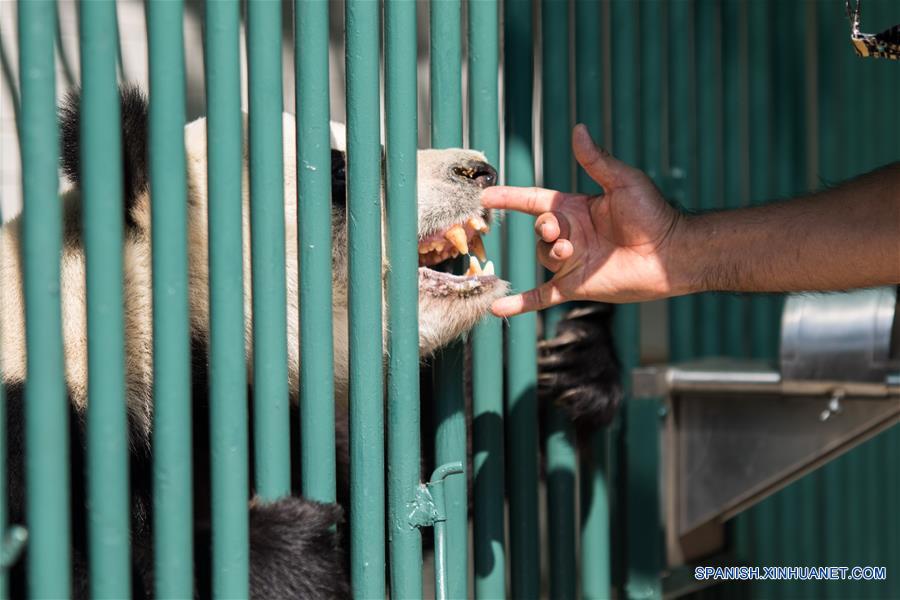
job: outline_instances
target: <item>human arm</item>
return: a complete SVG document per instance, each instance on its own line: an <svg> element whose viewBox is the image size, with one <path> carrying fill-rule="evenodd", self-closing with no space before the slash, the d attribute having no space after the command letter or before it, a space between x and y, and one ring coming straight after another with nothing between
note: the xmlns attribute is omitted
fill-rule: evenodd
<svg viewBox="0 0 900 600"><path fill-rule="evenodd" d="M519 210L535 215L539 261L556 275L537 289L496 301L492 309L498 316L510 316L571 300L635 302L713 290L759 292L835 290L900 282L900 164L891 165L829 190L770 205L697 215L684 215L669 205L645 174L622 163L594 145L585 128L578 126L573 133L573 150L580 165L606 190L604 195L591 197L534 188L491 188L484 193L483 203L486 207Z"/></svg>

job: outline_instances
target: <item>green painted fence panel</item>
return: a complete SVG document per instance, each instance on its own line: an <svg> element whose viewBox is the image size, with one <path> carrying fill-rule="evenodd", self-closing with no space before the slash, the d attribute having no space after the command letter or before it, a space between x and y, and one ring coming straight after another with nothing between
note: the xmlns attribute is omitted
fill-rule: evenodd
<svg viewBox="0 0 900 600"><path fill-rule="evenodd" d="M379 79L379 4L366 0L348 0L346 7L347 158L349 262L350 429L351 499L350 532L351 576L354 595L365 598L383 597L385 593L384 409L383 400L381 271L382 267L381 234L381 163Z"/></svg>
<svg viewBox="0 0 900 600"><path fill-rule="evenodd" d="M187 197L184 134L186 92L184 58L183 1L153 0L147 4L150 60L150 184L154 194L151 208L153 244L154 408L153 446L154 464L154 559L155 592L158 597L186 597L193 594L193 541L192 436L191 386L187 259Z"/></svg>
<svg viewBox="0 0 900 600"><path fill-rule="evenodd" d="M457 0L444 0L430 4L430 80L431 102L431 146L435 148L461 147L463 143L461 61L461 2ZM439 351L435 358L435 454L436 466L458 461L466 466L466 430L464 389L461 375L464 369L464 343L457 340ZM468 593L467 561L467 476L451 476L442 484L445 493L447 560L446 583L448 598L466 597ZM461 257L454 265L456 273L463 269L467 258Z"/></svg>
<svg viewBox="0 0 900 600"><path fill-rule="evenodd" d="M423 593L422 538L420 529L410 522L410 506L418 493L421 468L418 327L417 178L417 120L416 3L400 0L389 0L384 5L385 42L386 164L385 174L388 232L388 259L391 266L388 281L388 328L390 332L388 386L388 456L389 534L392 596L400 598L421 598Z"/></svg>
<svg viewBox="0 0 900 600"><path fill-rule="evenodd" d="M219 1L206 4L205 55L207 98L208 207L210 300L210 415L212 480L212 587L215 598L247 597L248 593L248 438L247 369L245 360L243 263L242 258L242 116L240 108L239 5L238 1Z"/></svg>
<svg viewBox="0 0 900 600"><path fill-rule="evenodd" d="M250 217L252 250L253 318L254 458L256 491L263 500L273 500L290 494L290 428L288 399L285 251L282 115L283 111L281 53L281 4L268 0L248 0L247 37L249 96L249 149Z"/></svg>
<svg viewBox="0 0 900 600"><path fill-rule="evenodd" d="M541 407L544 423L542 440L546 459L546 479L547 497L546 516L549 539L548 551L550 596L557 599L576 598L577 571L575 523L577 518L575 498L577 463L574 427L565 412L554 404ZM572 59L569 46L570 34L570 17L569 4L564 0L542 0L541 8L542 63L541 67L543 187L566 191L572 190L573 161L570 141L572 129L570 75L569 65ZM547 340L555 337L557 324L567 309L564 304L545 310L543 316L544 336ZM553 277L548 271L546 278Z"/></svg>
<svg viewBox="0 0 900 600"><path fill-rule="evenodd" d="M29 366L25 394L26 509L28 516L29 543L27 548L29 596L33 598L65 598L71 594L69 489L70 477L68 456L69 442L67 395L64 377L60 299L61 204L58 195L58 176L59 142L55 94L54 33L56 25L56 5L49 2L20 2L18 7L19 63L21 102L20 120L23 197L23 243L26 338Z"/></svg>
<svg viewBox="0 0 900 600"><path fill-rule="evenodd" d="M115 7L114 3L87 2L80 4L80 42L82 77L80 120L80 177L86 268L88 366L87 451L87 487L89 554L89 581L92 598L127 598L131 590L131 564L129 546L130 511L128 477L128 436L126 411L123 303L123 205L120 192L123 188L120 102L116 79L115 50Z"/></svg>
<svg viewBox="0 0 900 600"><path fill-rule="evenodd" d="M472 465L474 584L475 597L481 599L504 597L506 590L505 516L504 505L504 435L503 380L496 375L503 370L503 335L501 319L488 315L472 332ZM499 96L498 83L499 61L499 3L494 0L470 0L468 4L469 147L484 152L490 164L500 165ZM491 224L491 231L482 237L486 253L494 264L497 276L502 277L501 220L496 218Z"/></svg>
<svg viewBox="0 0 900 600"><path fill-rule="evenodd" d="M540 559L537 490L538 467L537 410L536 388L537 370L535 312L510 318L507 336L507 383L506 394L509 513L511 572L511 593L513 597L536 597L540 588ZM531 2L524 0L507 0L504 5L505 123L505 177L507 185L530 186L534 184L534 166L532 148L533 31ZM537 270L534 249L534 218L524 214L508 213L506 220L506 247L505 274L515 293L535 288Z"/></svg>
<svg viewBox="0 0 900 600"><path fill-rule="evenodd" d="M334 402L324 400L334 398L334 359L332 285L323 284L332 280L332 246L331 187L332 173L330 141L328 3L302 1L295 2L296 119L297 160L296 164L298 237L300 264L300 391L302 491L305 497L323 502L334 502L336 497L336 459L334 426L335 420Z"/></svg>

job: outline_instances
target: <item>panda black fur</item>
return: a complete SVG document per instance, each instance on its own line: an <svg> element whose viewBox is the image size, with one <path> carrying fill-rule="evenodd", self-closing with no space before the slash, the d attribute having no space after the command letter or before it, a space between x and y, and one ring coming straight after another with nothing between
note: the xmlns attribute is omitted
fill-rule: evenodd
<svg viewBox="0 0 900 600"><path fill-rule="evenodd" d="M123 88L122 95L125 230L124 257L126 381L131 458L133 597L152 597L152 459L150 443L152 424L152 333L150 225L151 202L147 163L147 102L136 88ZM340 505L322 505L294 495L269 505L250 499L250 575L252 597L346 597L350 594ZM74 597L88 596L84 466L87 366L84 258L80 232L79 160L79 114L77 94L70 95L61 110L62 168L73 187L62 195L65 234L61 262L61 288L66 379L70 405ZM192 348L196 549L196 596L209 596L209 525L208 336L206 150L205 119L198 119L185 127L188 183L189 288ZM24 305L19 251L20 220L16 219L4 225L0 245L3 317L1 324L2 374L8 397L10 520L25 523L23 456L24 448L23 407L25 382ZM450 226L478 216L490 223L491 216L480 207L480 191L495 180L496 174L480 153L466 150L423 150L418 153L419 239L433 239ZM492 301L505 293L506 284L495 277L461 278L422 268L419 275L420 352L426 356L472 327L487 311ZM338 126L332 127L332 191L336 433L339 468L339 503L347 507L348 442L346 416L347 370L347 269L343 130ZM294 119L284 115L286 249L291 412L293 456L299 456L296 400L299 386L298 301ZM252 311L249 266L249 216L245 150L243 188L248 382L252 399ZM15 596L24 594L21 560L12 578ZM299 488L299 460L291 479Z"/></svg>

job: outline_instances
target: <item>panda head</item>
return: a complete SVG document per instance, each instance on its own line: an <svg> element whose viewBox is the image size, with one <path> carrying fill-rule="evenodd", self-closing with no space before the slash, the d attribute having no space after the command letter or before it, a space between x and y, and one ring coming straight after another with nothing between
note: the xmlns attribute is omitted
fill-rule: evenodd
<svg viewBox="0 0 900 600"><path fill-rule="evenodd" d="M442 265L463 253L484 256L480 236L490 228L494 216L479 205L482 190L496 182L496 172L481 153L466 149L418 151L419 323L420 351L425 356L464 333L486 315L492 301L506 293L507 285L496 276L471 270L466 276L447 273ZM126 233L125 311L130 398L138 387L149 402L152 379L152 333L150 228L152 201L148 177L147 139L148 109L144 95L134 87L121 89L122 105L125 219ZM206 118L201 118L186 125L184 132L187 166L187 205L191 335L196 341L207 342L209 329L208 277L207 172ZM339 396L346 390L348 356L345 132L342 124L331 123L332 166L332 234L335 376ZM295 120L291 114L283 114L283 135L288 347L290 387L295 394L299 386L299 297ZM78 152L78 96L70 95L61 110L63 170L75 188L64 196L67 231L77 229L79 157ZM66 344L67 362L83 362L84 368L70 369L76 381L86 369L83 333L83 258L79 257L63 274L64 284L70 278L73 298L80 298L79 306L64 309L64 329L73 331ZM252 376L252 287L251 280L247 119L245 114L242 176L245 308L248 373ZM382 269L385 277L389 268L385 261Z"/></svg>

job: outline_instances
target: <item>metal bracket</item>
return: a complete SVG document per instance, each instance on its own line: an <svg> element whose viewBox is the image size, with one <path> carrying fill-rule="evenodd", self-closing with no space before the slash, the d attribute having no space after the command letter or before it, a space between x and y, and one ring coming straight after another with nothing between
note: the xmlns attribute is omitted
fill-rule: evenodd
<svg viewBox="0 0 900 600"><path fill-rule="evenodd" d="M435 594L436 600L446 600L448 596L446 578L447 565L446 560L446 534L444 525L446 521L445 502L443 482L449 476L463 473L463 465L459 460L441 465L434 470L428 483L420 485L410 505L409 523L411 527L434 527L435 585Z"/></svg>

